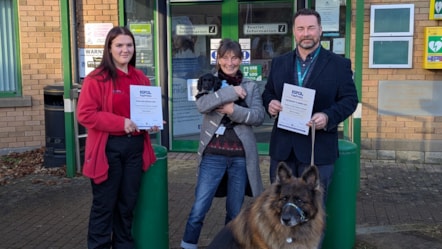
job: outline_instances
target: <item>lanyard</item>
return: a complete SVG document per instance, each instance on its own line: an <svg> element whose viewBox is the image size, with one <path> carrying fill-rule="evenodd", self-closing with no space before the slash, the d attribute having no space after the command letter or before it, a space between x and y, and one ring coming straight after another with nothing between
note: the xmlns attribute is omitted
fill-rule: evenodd
<svg viewBox="0 0 442 249"><path fill-rule="evenodd" d="M316 58L319 53L320 48L318 48L315 52L310 62L306 68L305 67L304 73L302 73L301 66L301 61L298 56L297 59L297 71L298 81L298 85L301 86L303 85L303 82L306 76L307 75L312 64L314 59Z"/></svg>

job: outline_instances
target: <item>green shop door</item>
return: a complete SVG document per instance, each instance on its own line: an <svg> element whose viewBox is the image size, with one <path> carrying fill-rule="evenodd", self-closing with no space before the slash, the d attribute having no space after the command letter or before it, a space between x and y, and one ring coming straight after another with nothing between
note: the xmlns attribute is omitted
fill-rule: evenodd
<svg viewBox="0 0 442 249"><path fill-rule="evenodd" d="M199 76L205 73L211 72L215 65L216 51L220 38L229 38L240 41L244 54L244 58L241 69L245 76L255 80L263 92L270 66L271 59L293 49L293 43L291 29L291 21L294 10L294 1L239 1L235 0L213 1L196 1L183 3L179 0L172 0L170 4L170 64L170 104L171 108L170 119L172 124L171 135L171 151L188 151L193 152L197 150L202 116L196 109L194 97L196 93L196 83ZM268 146L273 120L267 117L263 125L255 128L260 154L268 154Z"/></svg>
<svg viewBox="0 0 442 249"><path fill-rule="evenodd" d="M172 142L170 148L172 151L188 151L193 152L197 150L199 138L200 128L202 121L202 115L197 111L194 98L196 89L196 81L202 74L210 72L213 67L211 63L211 43L221 38L221 34L222 2L195 2L179 3L183 1L171 1L170 8L170 30L169 69L169 85L171 97L169 99L171 110L170 117Z"/></svg>
<svg viewBox="0 0 442 249"><path fill-rule="evenodd" d="M280 2L282 1L274 2L270 1L264 2L242 2L238 4L238 21L237 28L238 38L242 46L244 53L251 55L243 61L241 69L244 75L256 81L262 93L266 84L271 64L271 60L276 57L292 50L293 49L292 28L292 18L294 11L294 1ZM268 154L268 150L271 131L273 126L274 120L267 115L263 125L254 128L260 154Z"/></svg>

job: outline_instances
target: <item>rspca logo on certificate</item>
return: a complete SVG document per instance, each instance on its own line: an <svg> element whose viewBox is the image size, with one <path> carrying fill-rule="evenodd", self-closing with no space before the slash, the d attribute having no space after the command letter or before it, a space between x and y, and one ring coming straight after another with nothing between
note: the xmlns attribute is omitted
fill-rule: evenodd
<svg viewBox="0 0 442 249"><path fill-rule="evenodd" d="M303 93L301 91L293 90L292 89L291 95L296 98L297 97L298 98L302 98L303 97Z"/></svg>
<svg viewBox="0 0 442 249"><path fill-rule="evenodd" d="M301 134L308 135L310 130L307 124L310 121L315 97L315 90L294 85L286 83L284 83L283 91L281 100L282 110L279 114L278 121L278 128L284 129Z"/></svg>

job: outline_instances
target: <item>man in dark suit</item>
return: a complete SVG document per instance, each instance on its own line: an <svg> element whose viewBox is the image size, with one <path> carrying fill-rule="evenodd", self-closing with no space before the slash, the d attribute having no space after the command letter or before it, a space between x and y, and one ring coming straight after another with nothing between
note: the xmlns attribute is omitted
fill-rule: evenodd
<svg viewBox="0 0 442 249"><path fill-rule="evenodd" d="M265 89L262 95L264 107L270 116L276 117L271 136L269 153L271 158L270 169L270 176L272 183L275 179L275 172L278 162L284 161L290 165L294 175L299 177L305 168L310 165L311 153L311 131L308 136L277 127L279 112L284 108L281 104L281 100L284 83L296 85L316 90L311 120L305 125L311 127L315 123L315 163L318 167L322 184L324 188L324 198L326 198L327 188L330 183L333 171L333 166L338 156L338 125L354 112L358 103L358 99L352 73L350 60L324 49L320 44L320 38L322 34L321 19L319 13L310 9L300 9L293 18L293 32L297 46L295 50L275 58L272 60L271 69Z"/></svg>

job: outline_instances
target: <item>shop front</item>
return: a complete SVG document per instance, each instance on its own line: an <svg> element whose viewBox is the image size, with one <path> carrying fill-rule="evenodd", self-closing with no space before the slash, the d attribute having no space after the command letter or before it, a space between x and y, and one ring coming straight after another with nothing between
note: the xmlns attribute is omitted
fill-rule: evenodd
<svg viewBox="0 0 442 249"><path fill-rule="evenodd" d="M216 52L221 38L230 38L239 41L242 47L244 57L241 68L244 75L256 81L262 91L264 90L272 59L292 50L295 46L292 34L292 18L297 8L305 7L292 0L282 1L238 1L234 0L216 1L188 1L172 0L169 7L170 11L169 24L170 49L169 60L170 114L171 126L170 133L171 149L178 151L195 151L198 144L202 116L196 109L194 96L198 77L213 70L216 60ZM324 1L324 4L312 2L312 7L325 14L323 20L324 36L321 42L324 47L345 56L346 50L345 44L346 8L345 4L338 1ZM267 153L270 135L274 120L266 115L265 124L254 128L260 153Z"/></svg>

